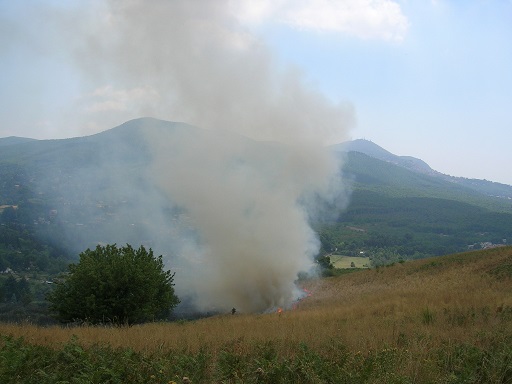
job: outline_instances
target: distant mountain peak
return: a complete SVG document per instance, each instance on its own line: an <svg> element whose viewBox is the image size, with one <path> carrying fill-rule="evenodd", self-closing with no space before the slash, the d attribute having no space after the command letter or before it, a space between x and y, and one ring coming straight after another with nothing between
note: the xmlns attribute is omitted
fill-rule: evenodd
<svg viewBox="0 0 512 384"><path fill-rule="evenodd" d="M431 174L435 173L426 162L411 156L398 156L386 150L373 142L373 141L365 139L354 139L356 140L348 141L331 147L337 152L360 152L368 156L397 165L416 172L427 174Z"/></svg>
<svg viewBox="0 0 512 384"><path fill-rule="evenodd" d="M390 161L394 160L397 156L386 150L370 140L364 139L358 139L342 143L340 149L344 152L349 152L351 151L360 152L372 157L382 160L386 161Z"/></svg>
<svg viewBox="0 0 512 384"><path fill-rule="evenodd" d="M508 200L512 199L512 186L493 182L485 180L471 179L447 175L432 169L427 163L420 159L410 156L398 156L384 149L370 140L364 139L357 139L331 146L331 149L338 153L359 152L376 159L393 164L414 172L435 177L456 184L464 186L489 196L503 198Z"/></svg>

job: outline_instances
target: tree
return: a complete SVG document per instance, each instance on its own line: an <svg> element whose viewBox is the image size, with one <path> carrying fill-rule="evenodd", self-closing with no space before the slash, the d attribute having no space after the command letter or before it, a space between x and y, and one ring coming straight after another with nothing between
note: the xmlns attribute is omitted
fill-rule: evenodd
<svg viewBox="0 0 512 384"><path fill-rule="evenodd" d="M119 248L115 245L97 246L95 250L88 249L80 254L80 259L78 263L69 265L69 272L48 296L51 311L56 314L58 319L63 322L84 321L94 324L102 323L125 324L131 324L168 318L171 311L180 301L174 292L173 283L174 274L169 271L164 271L162 256L154 257L152 249L148 252L142 245L137 251L128 244L124 247Z"/></svg>
<svg viewBox="0 0 512 384"><path fill-rule="evenodd" d="M2 295L1 294L2 301L20 302L26 305L32 301L33 297L29 284L27 280L23 278L18 280L11 274L10 274L3 284L1 291Z"/></svg>
<svg viewBox="0 0 512 384"><path fill-rule="evenodd" d="M321 269L325 269L330 270L328 269L333 269L334 267L331 262L331 260L329 256L322 256L317 258L317 262Z"/></svg>

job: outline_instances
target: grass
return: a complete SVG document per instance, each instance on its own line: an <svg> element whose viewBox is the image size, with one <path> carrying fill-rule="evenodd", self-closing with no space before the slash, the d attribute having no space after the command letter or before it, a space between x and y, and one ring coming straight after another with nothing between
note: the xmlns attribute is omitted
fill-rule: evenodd
<svg viewBox="0 0 512 384"><path fill-rule="evenodd" d="M371 264L369 257L356 257L336 255L331 255L330 257L332 265L336 268L342 269L351 268L368 268ZM352 267L352 263L354 263L354 267Z"/></svg>
<svg viewBox="0 0 512 384"><path fill-rule="evenodd" d="M0 324L0 382L5 383L159 383L180 382L183 376L189 376L195 383L512 383L512 277L507 266L512 263L512 246L480 252L473 252L398 264L391 267L359 271L344 276L308 281L305 286L313 293L292 310L281 314L227 315L186 322L148 324L126 328L98 327L39 327L28 324Z"/></svg>

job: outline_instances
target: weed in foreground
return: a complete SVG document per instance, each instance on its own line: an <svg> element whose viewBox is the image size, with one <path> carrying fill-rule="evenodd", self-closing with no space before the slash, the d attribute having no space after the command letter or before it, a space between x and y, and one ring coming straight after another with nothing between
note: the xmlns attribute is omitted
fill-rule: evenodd
<svg viewBox="0 0 512 384"><path fill-rule="evenodd" d="M461 343L448 343L426 352L421 356L401 347L390 347L353 353L340 344L332 343L319 351L303 343L296 344L293 354L286 356L279 355L274 342L258 343L234 350L227 345L219 351L205 349L196 353L171 350L146 355L127 349L114 349L104 345L97 345L86 348L81 347L76 339L72 339L59 350L29 344L20 338L4 337L0 350L0 382L7 384L14 383L44 384L57 383L159 383L180 382L183 376L189 377L193 383L380 383L400 384L415 383L512 383L512 337L503 337L495 339L487 348Z"/></svg>

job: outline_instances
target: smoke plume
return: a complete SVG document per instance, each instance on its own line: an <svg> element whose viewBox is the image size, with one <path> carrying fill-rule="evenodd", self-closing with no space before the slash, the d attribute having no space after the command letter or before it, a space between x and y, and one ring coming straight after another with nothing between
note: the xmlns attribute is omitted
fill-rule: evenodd
<svg viewBox="0 0 512 384"><path fill-rule="evenodd" d="M187 0L171 1L113 0L107 2L94 22L81 29L82 40L72 42L76 62L82 69L85 82L105 85L100 91L92 92L88 111L98 119L115 115L129 106L131 114L152 116L175 121L184 121L202 129L143 130L152 152L151 175L156 186L180 212L174 224L159 221L171 240L173 257L168 267L179 266L175 281L178 295L192 298L198 309L223 311L234 307L245 312L262 311L277 306L289 306L297 296L294 283L299 272L308 270L319 249L319 241L309 223L322 201L334 206L340 201L339 163L325 148L325 144L343 141L354 118L350 105L333 103L309 85L298 70L279 62L262 40L243 27L233 13L230 0L191 1ZM121 103L134 95L136 104ZM146 209L152 209L152 201L144 201Z"/></svg>

